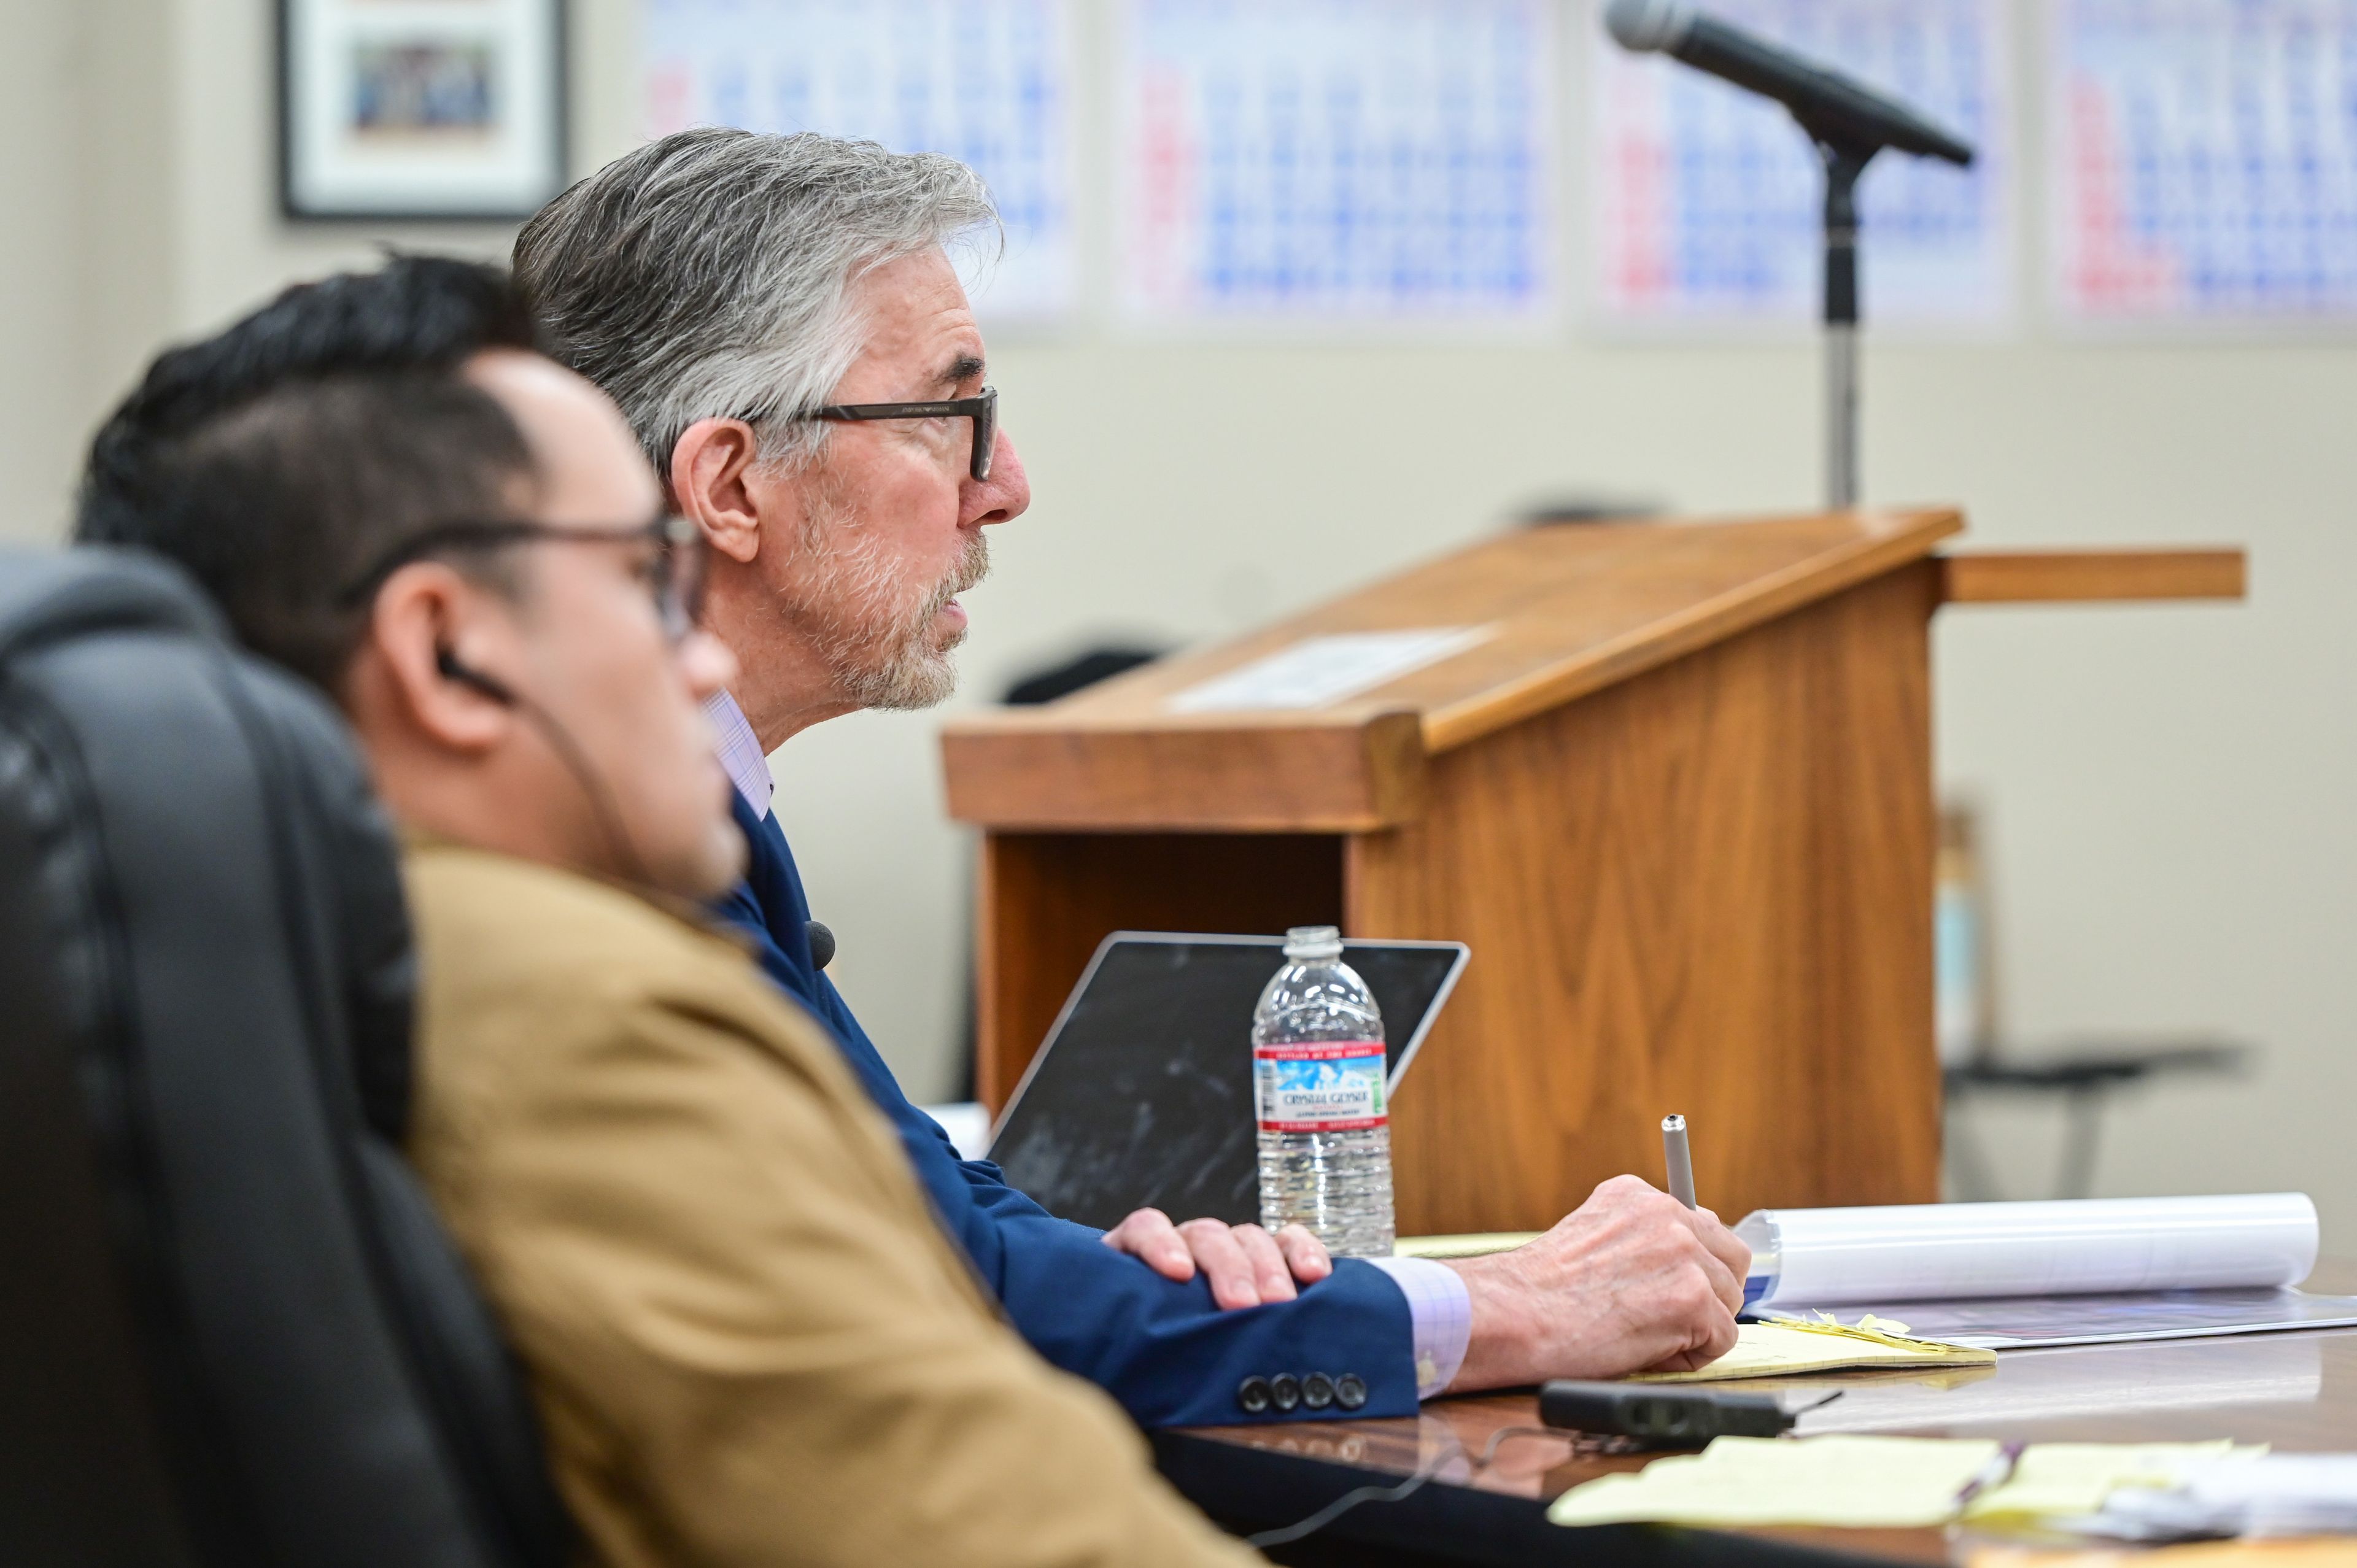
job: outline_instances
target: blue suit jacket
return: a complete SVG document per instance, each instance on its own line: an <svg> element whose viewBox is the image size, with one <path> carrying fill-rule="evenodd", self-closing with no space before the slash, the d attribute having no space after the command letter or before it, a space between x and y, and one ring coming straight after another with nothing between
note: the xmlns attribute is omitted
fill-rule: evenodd
<svg viewBox="0 0 2357 1568"><path fill-rule="evenodd" d="M1362 1409L1267 1412L1262 1420L1411 1415L1417 1408L1409 1313L1403 1293L1380 1271L1359 1261L1339 1260L1334 1273L1291 1302L1229 1311L1217 1309L1203 1277L1178 1284L1103 1245L1096 1230L1055 1218L1005 1182L996 1165L961 1158L943 1129L912 1105L834 986L811 962L806 896L775 813L757 818L739 796L734 806L751 851L747 879L716 910L749 937L767 972L830 1028L857 1075L895 1127L945 1230L959 1242L1020 1333L1049 1362L1105 1388L1143 1426L1228 1423L1252 1419L1239 1405L1238 1389L1246 1378L1355 1373L1369 1389Z"/></svg>

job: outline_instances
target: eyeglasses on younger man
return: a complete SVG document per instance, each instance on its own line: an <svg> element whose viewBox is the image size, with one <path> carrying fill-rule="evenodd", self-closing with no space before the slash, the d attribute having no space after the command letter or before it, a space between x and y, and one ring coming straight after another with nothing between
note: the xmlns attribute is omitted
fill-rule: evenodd
<svg viewBox="0 0 2357 1568"><path fill-rule="evenodd" d="M646 576L663 634L677 644L698 624L707 575L708 546L700 529L689 519L665 514L644 524L621 527L544 523L524 520L453 520L430 526L396 545L347 587L339 598L347 607L370 598L394 572L410 564L448 551L491 548L527 543L551 543L651 546Z"/></svg>

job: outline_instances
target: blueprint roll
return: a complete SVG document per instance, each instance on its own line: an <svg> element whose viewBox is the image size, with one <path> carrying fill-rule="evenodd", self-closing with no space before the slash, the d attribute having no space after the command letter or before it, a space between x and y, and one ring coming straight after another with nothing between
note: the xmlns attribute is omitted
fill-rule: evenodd
<svg viewBox="0 0 2357 1568"><path fill-rule="evenodd" d="M2069 1200L1753 1211L1735 1230L1754 1253L1746 1302L1761 1306L1810 1306L2190 1289L2288 1287L2307 1278L2319 1248L2317 1211L2307 1195L2287 1193L2158 1198Z"/></svg>

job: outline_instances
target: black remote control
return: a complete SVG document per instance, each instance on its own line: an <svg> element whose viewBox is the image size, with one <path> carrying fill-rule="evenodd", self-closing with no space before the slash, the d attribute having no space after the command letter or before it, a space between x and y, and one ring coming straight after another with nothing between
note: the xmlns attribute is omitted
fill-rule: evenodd
<svg viewBox="0 0 2357 1568"><path fill-rule="evenodd" d="M1776 1436L1791 1429L1797 1418L1774 1394L1731 1392L1703 1386L1554 1380L1542 1386L1539 1402L1541 1418L1547 1426L1637 1438L1659 1446L1701 1446L1720 1435Z"/></svg>

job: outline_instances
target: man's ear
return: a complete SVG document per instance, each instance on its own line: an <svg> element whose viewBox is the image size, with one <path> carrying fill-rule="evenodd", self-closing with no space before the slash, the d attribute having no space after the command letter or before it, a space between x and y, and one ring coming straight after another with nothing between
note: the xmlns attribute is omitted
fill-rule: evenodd
<svg viewBox="0 0 2357 1568"><path fill-rule="evenodd" d="M759 435L749 424L739 419L706 418L691 424L673 446L668 478L676 510L701 529L713 548L737 564L749 564L759 554L762 521L762 488L751 482L759 456Z"/></svg>
<svg viewBox="0 0 2357 1568"><path fill-rule="evenodd" d="M392 723L447 750L480 755L507 739L515 723L512 700L503 702L482 683L454 676L453 669L487 673L511 667L516 653L513 626L489 607L487 593L440 563L406 565L388 579L377 596L347 683L347 705L364 733L375 724Z"/></svg>

